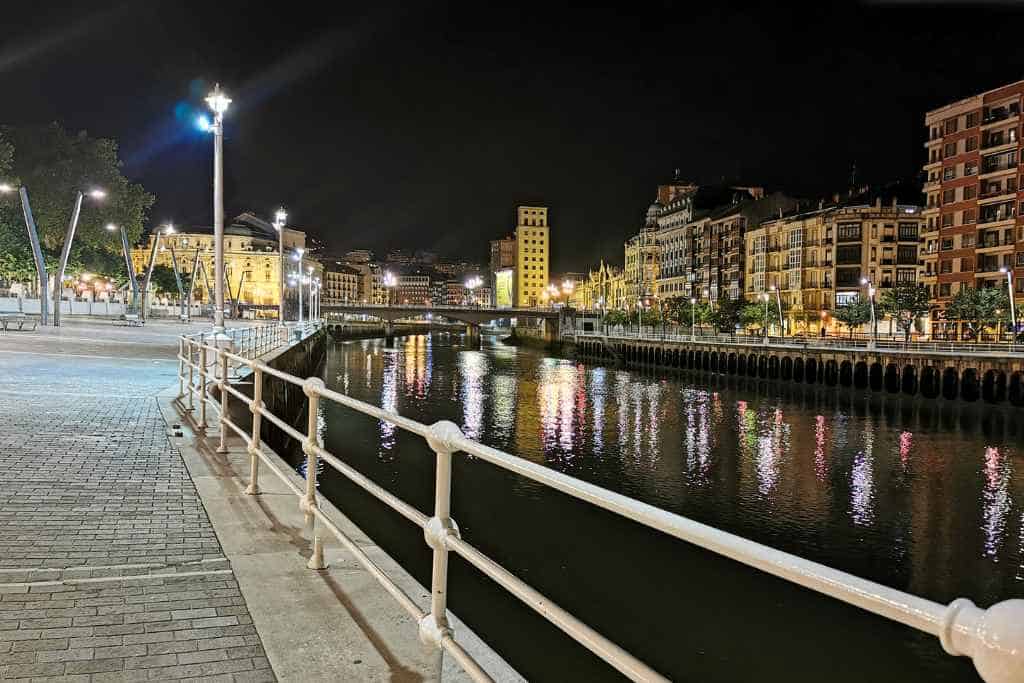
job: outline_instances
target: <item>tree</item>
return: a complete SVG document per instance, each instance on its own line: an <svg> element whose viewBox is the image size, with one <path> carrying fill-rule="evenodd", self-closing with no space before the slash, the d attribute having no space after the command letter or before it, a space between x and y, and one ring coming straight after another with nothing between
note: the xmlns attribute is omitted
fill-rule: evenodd
<svg viewBox="0 0 1024 683"><path fill-rule="evenodd" d="M735 332L737 326L740 322L742 309L745 305L742 299L722 298L718 300L718 305L711 314L711 320L718 331L731 334Z"/></svg>
<svg viewBox="0 0 1024 683"><path fill-rule="evenodd" d="M887 290L883 293L880 304L881 309L893 317L899 328L903 330L905 342L909 342L912 329L916 319L929 313L930 308L928 287L919 283L900 283L895 287Z"/></svg>
<svg viewBox="0 0 1024 683"><path fill-rule="evenodd" d="M847 326L852 340L854 328L869 322L871 319L871 301L859 295L846 304L837 308L833 314L834 319Z"/></svg>
<svg viewBox="0 0 1024 683"><path fill-rule="evenodd" d="M153 269L151 288L152 291L172 295L178 295L177 281L175 277L174 271L171 267L164 265L155 265ZM185 286L184 280L182 285Z"/></svg>
<svg viewBox="0 0 1024 683"><path fill-rule="evenodd" d="M617 309L606 311L604 318L604 323L608 326L621 326L627 324L629 319L627 315L624 311Z"/></svg>
<svg viewBox="0 0 1024 683"><path fill-rule="evenodd" d="M740 322L745 327L749 327L754 326L761 330L772 321L772 311L770 310L766 313L766 308L763 301L747 303L742 307L740 314Z"/></svg>
<svg viewBox="0 0 1024 683"><path fill-rule="evenodd" d="M999 287L978 288L962 286L947 305L945 316L947 320L958 320L968 325L973 334L974 340L977 341L981 331L984 327L994 326L1001 321L1005 321L1009 315L1009 298L1003 288Z"/></svg>
<svg viewBox="0 0 1024 683"><path fill-rule="evenodd" d="M131 244L137 241L155 197L123 176L116 142L109 139L90 138L85 132L70 134L57 123L44 126L3 128L0 134L0 172L7 183L24 185L28 190L44 256L48 261L55 260L63 245L77 191L100 187L108 194L102 202L86 201L83 206L69 262L69 271L83 269L123 276L124 265L117 233L111 233L104 228L110 223L125 227ZM34 281L35 273L18 195L7 195L0 203L0 251L4 256L0 261L0 275L23 281Z"/></svg>

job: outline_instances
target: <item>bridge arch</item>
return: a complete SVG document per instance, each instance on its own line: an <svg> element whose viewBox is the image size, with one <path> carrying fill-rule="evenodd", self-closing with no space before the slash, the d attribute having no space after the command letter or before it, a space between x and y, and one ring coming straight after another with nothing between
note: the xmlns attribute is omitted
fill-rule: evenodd
<svg viewBox="0 0 1024 683"><path fill-rule="evenodd" d="M898 393L900 389L900 374L896 364L890 363L886 365L884 381L885 390L889 393Z"/></svg>
<svg viewBox="0 0 1024 683"><path fill-rule="evenodd" d="M993 403L1001 403L1006 399L1007 381L1005 373L994 369L990 369L984 374L982 384L982 397L986 402Z"/></svg>
<svg viewBox="0 0 1024 683"><path fill-rule="evenodd" d="M1024 373L1019 372L1015 372L1010 376L1008 391L1008 399L1013 406L1024 406Z"/></svg>
<svg viewBox="0 0 1024 683"><path fill-rule="evenodd" d="M940 395L942 388L939 370L933 366L929 365L922 368L920 382L920 387L921 395L932 400Z"/></svg>
<svg viewBox="0 0 1024 683"><path fill-rule="evenodd" d="M737 354L733 352L729 354L727 364L727 372L730 374L736 374L737 370Z"/></svg>
<svg viewBox="0 0 1024 683"><path fill-rule="evenodd" d="M831 359L825 362L825 370L824 375L825 383L829 386L835 386L838 381L838 366L835 360Z"/></svg>
<svg viewBox="0 0 1024 683"><path fill-rule="evenodd" d="M874 361L869 368L869 385L872 391L878 392L883 390L883 369L880 363Z"/></svg>
<svg viewBox="0 0 1024 683"><path fill-rule="evenodd" d="M788 355L782 358L780 365L780 375L783 380L788 381L793 379L793 361Z"/></svg>
<svg viewBox="0 0 1024 683"><path fill-rule="evenodd" d="M868 364L863 361L859 361L854 365L853 378L853 383L855 388L864 389L868 387L869 379Z"/></svg>
<svg viewBox="0 0 1024 683"><path fill-rule="evenodd" d="M810 384L816 383L818 380L818 365L817 360L813 358L808 358L805 365L806 382Z"/></svg>

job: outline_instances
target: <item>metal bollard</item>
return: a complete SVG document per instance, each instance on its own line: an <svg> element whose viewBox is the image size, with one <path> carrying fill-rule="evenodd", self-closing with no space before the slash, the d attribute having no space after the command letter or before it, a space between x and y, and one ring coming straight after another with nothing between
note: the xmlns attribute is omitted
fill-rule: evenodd
<svg viewBox="0 0 1024 683"><path fill-rule="evenodd" d="M419 623L419 637L423 643L436 647L441 652L443 638L452 637L452 630L447 620L448 550L446 540L449 536L459 537L458 526L450 516L452 454L456 449L452 444L454 440L463 436L457 425L448 421L440 421L431 426L427 442L436 453L435 504L434 516L429 519L424 530L425 541L433 550L431 589L431 611Z"/></svg>
<svg viewBox="0 0 1024 683"><path fill-rule="evenodd" d="M208 425L206 418L207 398L206 392L207 388L207 349L200 341L200 362L199 366L200 384L200 419L197 426L204 431Z"/></svg>
<svg viewBox="0 0 1024 683"><path fill-rule="evenodd" d="M316 518L314 512L318 506L316 495L318 457L314 448L319 445L318 422L319 391L326 387L322 379L308 378L303 385L303 391L308 398L307 437L303 445L303 450L307 457L306 482L306 496L299 505L305 514L305 522L312 541L312 552L307 565L308 569L320 570L328 568L324 560L322 539L317 532Z"/></svg>
<svg viewBox="0 0 1024 683"><path fill-rule="evenodd" d="M260 409L262 405L262 370L258 366L254 370L253 380L254 384L253 396L250 406L252 417L252 431L251 440L248 450L250 457L250 481L245 491L247 495L256 495L260 494L259 485L259 458L261 439L261 416Z"/></svg>
<svg viewBox="0 0 1024 683"><path fill-rule="evenodd" d="M228 356L221 350L220 378L219 385L221 393L221 407L219 424L220 430L220 442L216 452L220 454L224 454L228 453L227 443L228 433L227 419L228 403L228 393L227 389L228 379Z"/></svg>

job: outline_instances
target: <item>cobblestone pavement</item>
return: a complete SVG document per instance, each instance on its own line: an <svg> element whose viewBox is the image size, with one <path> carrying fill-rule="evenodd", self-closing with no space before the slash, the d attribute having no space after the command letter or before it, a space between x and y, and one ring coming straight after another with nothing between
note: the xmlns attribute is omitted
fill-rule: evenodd
<svg viewBox="0 0 1024 683"><path fill-rule="evenodd" d="M107 325L71 325L39 334L0 336L0 540L0 680L134 681L180 679L231 681L275 680L238 586L178 452L171 445L154 395L176 382L173 341L181 325L147 326L143 335Z"/></svg>

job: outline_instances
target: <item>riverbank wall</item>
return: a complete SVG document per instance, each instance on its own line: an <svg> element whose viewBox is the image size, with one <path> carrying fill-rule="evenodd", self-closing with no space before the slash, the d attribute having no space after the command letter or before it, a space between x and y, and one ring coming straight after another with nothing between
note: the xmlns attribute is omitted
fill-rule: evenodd
<svg viewBox="0 0 1024 683"><path fill-rule="evenodd" d="M1024 358L1002 354L963 354L944 352L885 350L804 348L796 346L754 346L747 344L644 340L591 337L577 340L575 352L578 357L589 361L608 362L631 368L653 368L696 371L709 374L730 375L832 387L842 387L935 399L976 401L1024 407Z"/></svg>

